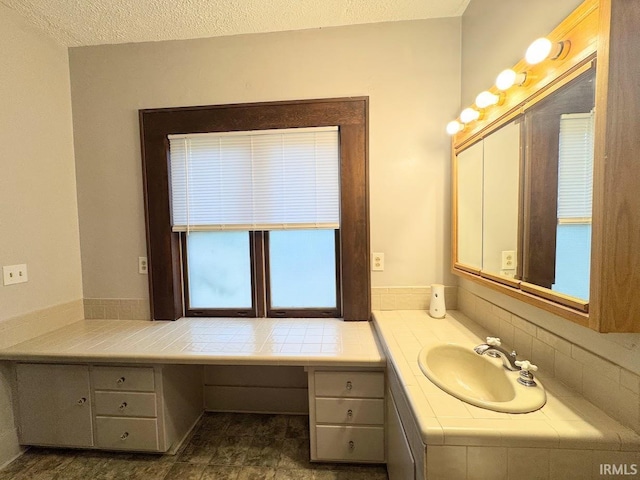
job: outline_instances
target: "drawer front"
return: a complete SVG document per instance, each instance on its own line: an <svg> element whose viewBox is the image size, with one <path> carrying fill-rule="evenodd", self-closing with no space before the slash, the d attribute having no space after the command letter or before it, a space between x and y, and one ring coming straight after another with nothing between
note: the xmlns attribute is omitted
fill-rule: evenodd
<svg viewBox="0 0 640 480"><path fill-rule="evenodd" d="M156 402L156 393L119 392L99 391L95 393L95 415L129 416L140 417L157 417Z"/></svg>
<svg viewBox="0 0 640 480"><path fill-rule="evenodd" d="M316 423L323 423L365 424L384 424L384 399L372 399L326 398L316 398Z"/></svg>
<svg viewBox="0 0 640 480"><path fill-rule="evenodd" d="M318 460L329 460L375 462L384 462L384 427L333 426L316 426L316 451Z"/></svg>
<svg viewBox="0 0 640 480"><path fill-rule="evenodd" d="M315 373L315 392L316 396L342 397L357 397L384 398L384 372L327 372L321 371Z"/></svg>
<svg viewBox="0 0 640 480"><path fill-rule="evenodd" d="M115 367L97 366L92 369L91 374L94 390L101 390L145 391L154 392L154 370L150 367Z"/></svg>
<svg viewBox="0 0 640 480"><path fill-rule="evenodd" d="M158 440L157 423L156 419L136 418L96 417L96 446L99 448L119 450L135 450L158 451Z"/></svg>

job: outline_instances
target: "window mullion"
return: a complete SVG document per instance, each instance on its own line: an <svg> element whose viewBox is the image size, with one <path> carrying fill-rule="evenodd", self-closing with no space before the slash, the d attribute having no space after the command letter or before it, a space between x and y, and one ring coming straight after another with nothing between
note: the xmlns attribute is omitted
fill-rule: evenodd
<svg viewBox="0 0 640 480"><path fill-rule="evenodd" d="M254 283L253 287L254 301L256 312L256 318L266 317L266 307L267 303L265 282L268 275L266 264L265 232L258 231L251 232L254 247L253 252Z"/></svg>

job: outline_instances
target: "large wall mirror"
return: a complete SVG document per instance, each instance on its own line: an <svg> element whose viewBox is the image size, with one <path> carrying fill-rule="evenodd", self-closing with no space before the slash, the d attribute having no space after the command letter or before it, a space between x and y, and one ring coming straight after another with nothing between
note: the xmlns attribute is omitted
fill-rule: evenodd
<svg viewBox="0 0 640 480"><path fill-rule="evenodd" d="M589 302L594 142L595 67L590 62L580 74L561 80L553 91L522 108L522 113L502 124L457 153L455 159L456 263L461 269L533 294L539 294L586 312Z"/></svg>
<svg viewBox="0 0 640 480"><path fill-rule="evenodd" d="M453 137L453 214L452 271L458 275L599 332L640 332L640 196L638 192L640 137L640 83L637 78L640 55L637 33L640 29L640 2L623 0L586 0L543 40L532 43L546 46L541 56L528 55L497 79L496 84L478 95L475 104L466 108L446 128Z"/></svg>

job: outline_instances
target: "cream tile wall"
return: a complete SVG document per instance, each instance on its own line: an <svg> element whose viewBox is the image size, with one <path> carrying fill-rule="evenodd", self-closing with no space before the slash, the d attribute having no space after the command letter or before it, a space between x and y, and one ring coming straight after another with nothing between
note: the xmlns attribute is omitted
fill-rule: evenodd
<svg viewBox="0 0 640 480"><path fill-rule="evenodd" d="M0 322L0 348L5 348L46 333L83 319L84 317L83 302L80 298L78 300L57 305L47 308L10 318Z"/></svg>
<svg viewBox="0 0 640 480"><path fill-rule="evenodd" d="M488 479L497 480L582 480L610 478L638 478L633 472L640 474L640 453L611 451L532 448L488 447L476 446L427 446L427 479L432 480L484 480ZM607 465L614 465L622 471L626 468L627 475L602 475Z"/></svg>
<svg viewBox="0 0 640 480"><path fill-rule="evenodd" d="M461 287L458 292L458 309L470 318L501 338L503 345L516 350L519 357L528 359L538 366L541 371L553 375L559 380L580 393L588 400L624 425L640 433L640 378L637 374L602 356L559 335L537 325L533 321L511 312Z"/></svg>
<svg viewBox="0 0 640 480"><path fill-rule="evenodd" d="M372 288L372 310L427 310L429 307L431 292L431 288L428 286L424 287L376 287ZM445 303L447 309L455 309L457 306L457 287L453 286L445 286Z"/></svg>
<svg viewBox="0 0 640 480"><path fill-rule="evenodd" d="M84 298L84 315L86 319L109 319L132 320L150 320L149 299L115 299L93 298Z"/></svg>
<svg viewBox="0 0 640 480"><path fill-rule="evenodd" d="M138 320L150 320L149 299L84 298L84 314L86 319L115 319ZM372 287L372 310L425 310L429 308L431 289L428 285L427 287ZM455 309L457 305L457 286L445 286L445 301L447 309Z"/></svg>

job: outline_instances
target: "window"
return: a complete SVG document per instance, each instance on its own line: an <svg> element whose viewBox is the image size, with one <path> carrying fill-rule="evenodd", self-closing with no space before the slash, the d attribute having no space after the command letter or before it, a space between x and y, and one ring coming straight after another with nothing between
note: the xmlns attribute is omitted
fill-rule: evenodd
<svg viewBox="0 0 640 480"><path fill-rule="evenodd" d="M561 114L559 138L558 175L558 195L556 245L556 277L552 289L582 299L589 299L589 294L593 174L594 142L594 113Z"/></svg>
<svg viewBox="0 0 640 480"><path fill-rule="evenodd" d="M293 315L304 306L324 310L341 307L344 320L369 320L370 314L367 136L368 98L356 98L140 110L148 252L150 271L149 277L152 318L158 320L178 319L190 310L203 310L202 315L213 304L216 309L246 310L251 314ZM337 198L340 213L338 225L319 216L310 229L309 221L298 217L288 220L286 228L273 228L272 220L253 218L249 220L234 213L233 220L221 217L203 228L193 212L189 212L188 228L177 228L176 213L170 210L174 189L170 184L171 177L169 155L172 139L199 134L215 142L237 141L242 132L316 128L337 127L339 134L339 194ZM219 282L220 276L227 276L234 292L226 291ZM261 204L262 197L277 196L267 192L253 197L251 202ZM317 288L318 283L330 287L331 294ZM224 255L211 254L213 245L218 252L225 251ZM300 192L307 193L308 185L301 185ZM218 189L215 194L230 193ZM243 202L231 202L244 207Z"/></svg>
<svg viewBox="0 0 640 480"><path fill-rule="evenodd" d="M266 316L340 316L339 249L340 202L339 159L339 134L337 126L253 131L169 135L169 153L172 231L185 233L182 237L186 312L187 316L259 316L266 310ZM256 272L265 270L265 280L258 279Z"/></svg>

